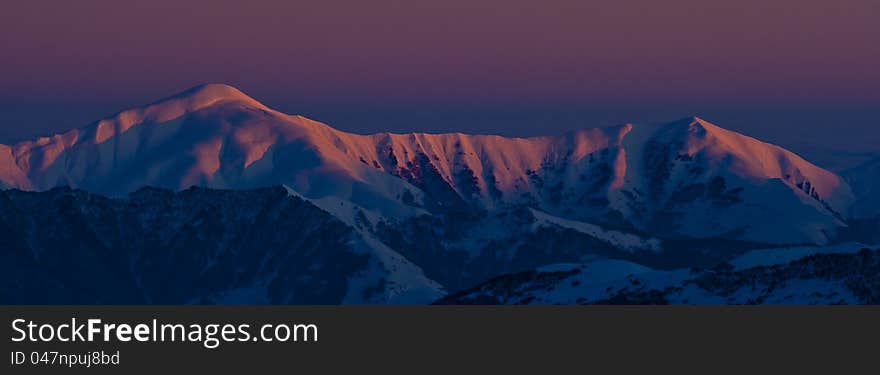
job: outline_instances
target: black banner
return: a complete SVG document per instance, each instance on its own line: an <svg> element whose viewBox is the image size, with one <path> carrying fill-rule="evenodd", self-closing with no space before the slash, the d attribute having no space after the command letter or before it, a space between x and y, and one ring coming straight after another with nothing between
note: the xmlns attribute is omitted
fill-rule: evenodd
<svg viewBox="0 0 880 375"><path fill-rule="evenodd" d="M690 370L708 374L719 370L750 371L777 369L789 373L798 370L837 372L874 365L880 333L880 307L589 307L565 306L502 307L421 306L3 306L0 311L5 328L3 373L183 373L190 372L245 373L257 370L279 369L288 372L333 373L353 371L412 374L431 370L457 373L517 371L591 373Z"/></svg>

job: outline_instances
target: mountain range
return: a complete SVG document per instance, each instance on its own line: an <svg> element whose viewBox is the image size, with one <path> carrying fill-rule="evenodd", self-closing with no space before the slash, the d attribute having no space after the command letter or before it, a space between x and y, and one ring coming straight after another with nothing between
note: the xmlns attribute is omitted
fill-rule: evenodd
<svg viewBox="0 0 880 375"><path fill-rule="evenodd" d="M662 269L714 266L759 249L805 246L820 248L844 242L875 243L880 226L879 161L837 175L783 148L725 129L697 117L658 124L628 124L529 138L458 134L351 134L307 118L277 112L229 85L203 85L143 107L127 110L76 130L0 148L0 218L6 271L32 281L25 289L37 292L49 284L71 285L70 302L209 303L240 301L275 303L424 303L502 275L536 269L554 264L581 264L597 257ZM86 252L96 264L83 263L84 276L66 275L59 265L78 262L78 252ZM164 283L177 278L193 287L174 290ZM119 287L92 301L100 285ZM4 300L28 300L9 290Z"/></svg>

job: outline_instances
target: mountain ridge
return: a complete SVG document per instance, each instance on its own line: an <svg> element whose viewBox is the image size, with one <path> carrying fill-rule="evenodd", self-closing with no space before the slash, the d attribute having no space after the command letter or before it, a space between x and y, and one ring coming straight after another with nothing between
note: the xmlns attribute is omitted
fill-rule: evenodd
<svg viewBox="0 0 880 375"><path fill-rule="evenodd" d="M0 182L9 187L39 191L66 185L102 194L122 195L147 185L179 190L191 186L238 189L284 184L307 197L317 200L334 197L387 218L398 219L429 213L493 210L512 205L528 205L562 218L645 230L667 236L724 236L763 241L826 243L834 238L854 199L848 185L838 176L812 164L788 150L719 127L695 116L662 125L625 125L577 130L556 136L509 138L495 135L379 133L364 135L342 132L320 122L272 110L229 84L207 84L68 132L0 148ZM756 221L769 212L773 220L793 223L780 238L756 224L715 220L722 211L732 208L739 215ZM689 212L690 222L669 227L668 222L689 221L681 212ZM763 196L773 196L776 202L765 202Z"/></svg>
<svg viewBox="0 0 880 375"><path fill-rule="evenodd" d="M853 192L870 192L871 167L842 177L811 163L789 150L722 128L696 116L667 123L622 125L575 130L560 135L514 138L491 135L408 133L352 134L304 117L279 113L229 85L210 83L68 132L0 148L0 252L9 282L0 292L2 300L36 302L193 303L426 303L476 285L503 292L507 280L523 281L526 289L570 264L590 264L613 283L630 282L625 273L672 277L670 287L715 280L710 269L698 274L687 270L775 257L785 258L844 242L876 243L877 220L853 220L852 213L870 213ZM843 294L835 282L855 283L857 293L841 301L864 302L857 274L827 283L822 274L805 274L806 280L788 277L824 261L803 267L771 269L773 278L806 286L780 297L799 296L811 301L809 284ZM691 297L664 290L625 289L588 302L679 301ZM746 284L766 278L765 271L725 272ZM777 297L762 292L734 303ZM833 264L868 264L850 256ZM546 284L554 288L588 280L566 278L562 284ZM514 275L499 284L485 281L504 275ZM706 300L723 303L724 292ZM77 269L65 270L58 265L75 263ZM172 278L187 288L169 287ZM686 273L696 279L678 279Z"/></svg>
<svg viewBox="0 0 880 375"><path fill-rule="evenodd" d="M438 284L424 277L418 268L381 244L366 238L325 211L277 186L251 190L228 191L193 188L177 192L152 188L141 189L122 198L107 198L79 190L57 188L44 192L0 191L0 257L5 281L0 289L0 301L19 303L150 303L167 304L196 303L297 303L320 304L360 303L425 303L444 294Z"/></svg>

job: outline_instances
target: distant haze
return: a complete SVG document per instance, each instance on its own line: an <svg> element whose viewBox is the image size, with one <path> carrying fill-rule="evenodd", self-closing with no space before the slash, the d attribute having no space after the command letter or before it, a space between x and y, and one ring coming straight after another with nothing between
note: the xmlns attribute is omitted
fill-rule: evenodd
<svg viewBox="0 0 880 375"><path fill-rule="evenodd" d="M350 132L412 131L489 133L531 135L628 122L656 122L694 115L821 159L830 154L880 152L880 4L875 0L681 1L618 0L613 2L488 0L450 1L250 1L155 1L33 1L5 3L0 23L0 144L81 126L125 108L139 106L204 82L226 82L276 109L311 117Z"/></svg>

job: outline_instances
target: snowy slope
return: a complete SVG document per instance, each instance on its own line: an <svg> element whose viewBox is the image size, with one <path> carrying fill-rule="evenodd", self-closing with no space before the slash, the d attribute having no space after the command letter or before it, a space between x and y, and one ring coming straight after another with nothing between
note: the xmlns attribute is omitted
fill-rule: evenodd
<svg viewBox="0 0 880 375"><path fill-rule="evenodd" d="M728 263L733 266L735 270L741 270L761 266L768 266L782 264L816 254L843 254L856 253L869 246L861 243L842 243L830 246L808 246L781 248L761 249L753 250L729 260Z"/></svg>
<svg viewBox="0 0 880 375"><path fill-rule="evenodd" d="M547 266L533 270L499 277L470 289L455 293L437 301L438 304L877 304L880 300L880 251L850 246L833 249L816 249L812 252L802 248L786 257L774 258L771 251L747 255L736 267L726 264L710 269L691 269L657 270L622 260L601 259L581 264L563 264Z"/></svg>
<svg viewBox="0 0 880 375"><path fill-rule="evenodd" d="M427 303L445 294L442 286L424 276L421 269L370 236L366 236L326 212L278 187L252 190L222 191L197 188L176 192L151 188L137 191L122 198L107 198L81 191L60 188L38 194L13 190L0 192L0 301L7 303L111 303L181 304L186 303L312 304L393 303Z"/></svg>
<svg viewBox="0 0 880 375"><path fill-rule="evenodd" d="M30 189L30 184L27 177L15 162L11 147L4 145L0 145L0 189L10 187L16 187L24 189Z"/></svg>
<svg viewBox="0 0 880 375"><path fill-rule="evenodd" d="M849 187L841 178L806 161L789 151L719 127L697 117L661 125L634 127L631 139L624 141L625 163L638 171L627 174L621 187L612 194L612 206L637 223L637 227L659 235L678 234L693 237L733 237L771 243L826 243L835 237L837 228L845 225L842 220L854 199Z"/></svg>
<svg viewBox="0 0 880 375"><path fill-rule="evenodd" d="M660 252L662 249L662 241L656 238L645 237L630 233L612 230L593 224L569 220L552 216L542 212L532 209L531 211L536 219L534 226L539 227L551 225L572 229L613 244L620 249L629 252Z"/></svg>
<svg viewBox="0 0 880 375"><path fill-rule="evenodd" d="M663 125L627 125L577 131L558 136L526 138L456 134L388 134L359 135L342 132L315 121L274 111L229 85L215 84L201 86L142 108L131 109L78 130L0 148L0 181L9 186L29 190L46 190L63 184L103 194L122 195L146 185L176 189L197 186L238 189L285 184L332 213L339 202L383 218L402 220L425 213L489 211L512 206L529 206L563 219L626 227L667 237L719 237L771 243L826 243L836 236L853 198L848 185L836 176L779 147L722 129L696 117Z"/></svg>
<svg viewBox="0 0 880 375"><path fill-rule="evenodd" d="M289 196L305 200L319 207L327 207L331 209L330 214L350 227L354 233L350 244L353 249L359 249L368 254L375 260L368 269L360 271L350 279L349 291L342 303L366 303L417 304L432 300L445 293L443 286L425 276L421 269L379 240L358 222L358 212L364 212L360 208L349 203L332 197L323 198L316 201L304 197L288 186L283 186ZM380 299L364 300L362 291L377 287L381 284L384 294L379 295Z"/></svg>

